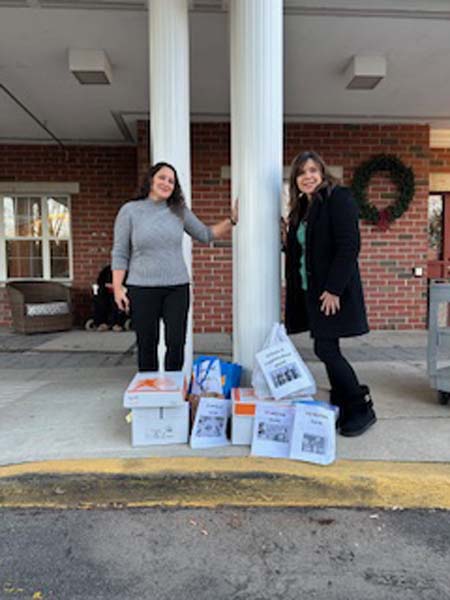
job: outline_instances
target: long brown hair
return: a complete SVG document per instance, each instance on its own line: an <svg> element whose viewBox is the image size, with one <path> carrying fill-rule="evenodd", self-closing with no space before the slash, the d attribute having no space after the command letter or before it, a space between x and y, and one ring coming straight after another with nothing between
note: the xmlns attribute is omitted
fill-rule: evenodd
<svg viewBox="0 0 450 600"><path fill-rule="evenodd" d="M319 168L322 176L323 181L314 193L325 190L328 196L339 181L332 175L324 160L317 152L311 151L305 151L297 155L294 159L291 166L289 188L289 214L288 218L289 222L296 226L306 217L309 205L308 198L299 189L297 185L297 178L299 174L308 160L312 160Z"/></svg>
<svg viewBox="0 0 450 600"><path fill-rule="evenodd" d="M141 186L139 196L135 198L135 200L147 198L150 192L152 184L152 180L158 171L165 167L166 167L172 170L174 174L174 189L171 195L167 200L167 204L172 211L179 215L180 215L185 204L185 200L176 169L170 164L166 162L158 162L151 166Z"/></svg>

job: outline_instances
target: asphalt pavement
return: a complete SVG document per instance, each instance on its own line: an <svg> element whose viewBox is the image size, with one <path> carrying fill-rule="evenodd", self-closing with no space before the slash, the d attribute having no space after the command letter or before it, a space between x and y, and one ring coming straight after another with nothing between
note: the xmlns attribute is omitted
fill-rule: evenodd
<svg viewBox="0 0 450 600"><path fill-rule="evenodd" d="M257 509L217 508L213 510L191 509L94 510L0 510L0 600L207 600L311 600L447 600L450 596L448 533L450 529L450 513L438 511L311 509Z"/></svg>

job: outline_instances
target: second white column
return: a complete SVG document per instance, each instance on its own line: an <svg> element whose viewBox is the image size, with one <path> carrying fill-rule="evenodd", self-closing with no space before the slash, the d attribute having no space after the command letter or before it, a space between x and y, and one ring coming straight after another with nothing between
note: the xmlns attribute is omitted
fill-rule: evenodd
<svg viewBox="0 0 450 600"><path fill-rule="evenodd" d="M189 96L189 47L188 24L188 0L149 0L150 100L150 145L152 162L165 161L173 164L177 171L188 207L191 206L190 123ZM191 371L193 353L192 308L189 315L185 355L185 372L189 375ZM192 272L192 264L191 239L185 234L183 244L183 253L190 275ZM164 347L160 347L159 353L161 365Z"/></svg>
<svg viewBox="0 0 450 600"><path fill-rule="evenodd" d="M236 264L233 283L238 297L235 307L234 358L243 365L247 383L254 361L255 353L259 350L272 324L280 319L280 209L282 182L282 121L283 115L282 96L282 43L283 9L282 0L230 0L232 102L232 176L237 178L236 192L239 198L239 218L237 251L233 257Z"/></svg>

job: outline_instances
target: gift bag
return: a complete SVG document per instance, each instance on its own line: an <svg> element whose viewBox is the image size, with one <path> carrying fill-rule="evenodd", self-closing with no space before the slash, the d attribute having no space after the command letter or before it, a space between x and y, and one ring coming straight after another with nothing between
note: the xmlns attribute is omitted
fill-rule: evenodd
<svg viewBox="0 0 450 600"><path fill-rule="evenodd" d="M226 399L231 399L231 392L232 388L239 388L240 386L241 375L242 369L241 365L220 360L222 379L223 393Z"/></svg>
<svg viewBox="0 0 450 600"><path fill-rule="evenodd" d="M201 396L204 395L223 395L222 375L220 361L217 357L211 356L201 356L194 361L190 394Z"/></svg>
<svg viewBox="0 0 450 600"><path fill-rule="evenodd" d="M265 341L262 349L258 354L258 360L255 356L255 363L252 375L252 386L256 394L259 398L278 397L282 398L283 388L289 389L289 393L298 393L304 395L311 395L316 393L316 386L314 378L287 334L283 324L275 323ZM276 361L276 356L270 357L270 349L279 355L280 361ZM289 355L295 360L286 360ZM301 380L301 385L292 382Z"/></svg>
<svg viewBox="0 0 450 600"><path fill-rule="evenodd" d="M228 399L231 397L231 389L240 386L240 381L242 368L238 364L220 360L217 356L200 356L194 361L190 392L194 395L202 396L213 395L222 395Z"/></svg>

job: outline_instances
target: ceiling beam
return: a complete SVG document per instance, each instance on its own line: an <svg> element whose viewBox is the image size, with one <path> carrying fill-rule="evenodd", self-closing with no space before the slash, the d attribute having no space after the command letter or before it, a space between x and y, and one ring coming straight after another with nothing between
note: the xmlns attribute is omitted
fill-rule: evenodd
<svg viewBox="0 0 450 600"><path fill-rule="evenodd" d="M65 147L62 141L48 128L46 124L39 119L29 108L22 103L16 95L3 84L0 83L0 87L5 93L8 96L36 123L61 147L63 148Z"/></svg>

